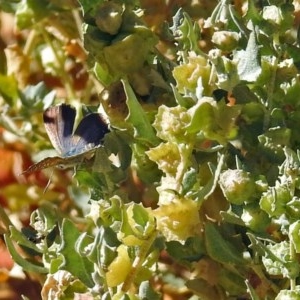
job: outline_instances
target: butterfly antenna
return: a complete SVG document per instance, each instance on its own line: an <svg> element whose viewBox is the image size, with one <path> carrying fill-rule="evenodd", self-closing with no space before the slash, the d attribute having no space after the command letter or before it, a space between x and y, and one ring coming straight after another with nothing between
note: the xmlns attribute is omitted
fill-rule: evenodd
<svg viewBox="0 0 300 300"><path fill-rule="evenodd" d="M51 183L52 178L54 171L53 169L50 175L49 179L45 188L44 189L43 193L44 195L47 191Z"/></svg>

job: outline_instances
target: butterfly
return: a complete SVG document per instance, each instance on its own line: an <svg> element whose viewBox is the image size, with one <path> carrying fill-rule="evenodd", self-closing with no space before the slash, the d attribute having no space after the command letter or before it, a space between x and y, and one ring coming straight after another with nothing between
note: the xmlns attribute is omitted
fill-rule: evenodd
<svg viewBox="0 0 300 300"><path fill-rule="evenodd" d="M59 156L45 158L41 161L34 164L21 174L31 173L43 169L51 167L68 168L89 160L94 156L95 151L101 144L105 134L109 132L108 126L101 115L98 113L91 113L82 118L74 132L74 125L76 114L76 109L70 105L64 104L59 104L61 105L49 107L43 114L43 120L46 131L53 146L59 154Z"/></svg>

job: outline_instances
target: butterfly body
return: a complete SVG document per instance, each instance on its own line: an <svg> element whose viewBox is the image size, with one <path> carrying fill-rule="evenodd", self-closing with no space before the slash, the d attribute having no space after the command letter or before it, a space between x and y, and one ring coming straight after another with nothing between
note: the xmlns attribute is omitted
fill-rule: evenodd
<svg viewBox="0 0 300 300"><path fill-rule="evenodd" d="M89 161L93 156L97 148L101 146L101 142L105 134L109 132L108 126L99 113L93 113L89 114L80 121L75 131L73 132L76 114L76 110L72 106L65 104L51 107L46 110L43 115L43 118L46 131L51 141L59 156L46 158L39 162L31 166L22 173L30 173L39 170L51 167L67 168Z"/></svg>

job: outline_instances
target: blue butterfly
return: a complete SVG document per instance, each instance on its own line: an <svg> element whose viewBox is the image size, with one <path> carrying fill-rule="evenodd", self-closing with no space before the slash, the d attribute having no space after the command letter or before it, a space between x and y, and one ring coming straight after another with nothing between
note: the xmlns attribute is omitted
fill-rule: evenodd
<svg viewBox="0 0 300 300"><path fill-rule="evenodd" d="M89 160L94 156L95 151L101 144L105 134L109 132L108 126L101 115L98 113L92 113L85 116L80 122L74 133L73 131L76 114L76 108L66 104L62 104L57 106L53 106L47 109L43 114L44 126L52 144L57 151L59 156L45 158L41 161L31 166L22 173L29 173L55 166L61 168L68 168Z"/></svg>

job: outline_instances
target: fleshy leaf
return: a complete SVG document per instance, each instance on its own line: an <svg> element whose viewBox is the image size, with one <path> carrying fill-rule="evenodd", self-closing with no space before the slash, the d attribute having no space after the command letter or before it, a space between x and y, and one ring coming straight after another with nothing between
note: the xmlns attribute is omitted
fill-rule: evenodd
<svg viewBox="0 0 300 300"><path fill-rule="evenodd" d="M188 238L184 244L184 245L176 241L171 241L167 243L166 244L166 249L169 254L175 259L184 263L188 262L199 261L202 256L205 255L205 248L203 239L199 237L194 237L192 238Z"/></svg>
<svg viewBox="0 0 300 300"><path fill-rule="evenodd" d="M122 81L126 95L127 100L126 100L129 111L129 113L126 120L132 124L134 128L135 136L138 139L148 144L156 145L159 142L155 134L154 130L149 121L148 118L137 99L130 85L127 80L122 80Z"/></svg>
<svg viewBox="0 0 300 300"><path fill-rule="evenodd" d="M74 224L68 219L64 219L62 223L61 230L61 239L62 237L61 247L58 252L63 255L64 259L63 263L60 267L61 270L65 270L69 271L72 275L76 277L89 287L93 287L94 283L92 277L92 272L94 271L93 264L89 260L84 257L82 257L74 250L74 246L77 240L80 236L80 233Z"/></svg>
<svg viewBox="0 0 300 300"><path fill-rule="evenodd" d="M250 34L247 46L245 51L243 51L239 52L239 55L240 59L238 65L238 73L240 77L241 80L244 80L250 82L255 82L261 73L260 58L259 50L259 46L257 42L257 39L255 29L250 33Z"/></svg>
<svg viewBox="0 0 300 300"><path fill-rule="evenodd" d="M148 281L145 281L141 283L139 289L139 295L140 299L146 299L157 300L161 299L160 295L155 292L155 291L149 283Z"/></svg>
<svg viewBox="0 0 300 300"><path fill-rule="evenodd" d="M12 239L6 234L5 233L4 237L6 245L15 263L16 263L19 265L25 270L29 272L46 273L48 273L48 269L44 267L41 265L36 264L32 262L31 262L20 255L14 246L13 243Z"/></svg>
<svg viewBox="0 0 300 300"><path fill-rule="evenodd" d="M8 103L12 105L14 101L18 98L18 89L17 82L14 76L13 75L7 76L0 74L0 93L6 101Z"/></svg>
<svg viewBox="0 0 300 300"><path fill-rule="evenodd" d="M181 48L187 51L193 51L197 53L201 53L198 43L200 36L200 32L198 24L195 21L193 24L193 22L189 15L181 9L179 9L176 14L173 18L173 25L171 29L175 38L180 44L179 43L180 47Z"/></svg>
<svg viewBox="0 0 300 300"><path fill-rule="evenodd" d="M298 220L289 226L289 236L291 241L292 241L294 248L296 252L296 253L300 253L300 234L299 236L300 230L300 221Z"/></svg>
<svg viewBox="0 0 300 300"><path fill-rule="evenodd" d="M205 223L205 243L207 252L211 258L221 263L228 263L240 265L243 265L247 262L243 258L241 252L237 248L230 244L228 240L222 236L220 232L217 230L216 226L211 223Z"/></svg>
<svg viewBox="0 0 300 300"><path fill-rule="evenodd" d="M18 6L16 11L17 25L19 29L24 29L30 27L43 18L47 16L51 13L51 10L49 10L49 5L47 1L45 0L27 0L25 1L21 1Z"/></svg>

